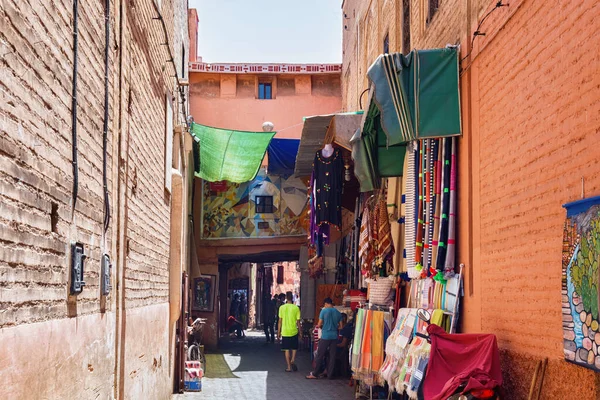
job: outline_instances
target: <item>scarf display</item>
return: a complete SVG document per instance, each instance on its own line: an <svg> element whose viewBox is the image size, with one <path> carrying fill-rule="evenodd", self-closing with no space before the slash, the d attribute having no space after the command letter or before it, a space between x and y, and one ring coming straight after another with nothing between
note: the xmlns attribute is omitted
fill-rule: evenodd
<svg viewBox="0 0 600 400"><path fill-rule="evenodd" d="M413 178L413 182L406 182L405 207L405 247L407 258L407 276L412 279L422 279L432 276L439 281L454 276L456 225L456 175L457 167L455 138L444 138L442 139L427 139L415 142L407 148L407 178Z"/></svg>
<svg viewBox="0 0 600 400"><path fill-rule="evenodd" d="M360 228L359 257L361 261L361 270L363 275L367 278L378 276L381 269L385 267L388 274L394 274L394 265L393 260L395 252L386 201L387 197L384 188L382 190L368 199L363 207L361 224Z"/></svg>
<svg viewBox="0 0 600 400"><path fill-rule="evenodd" d="M390 335L391 327L391 313L383 311L358 309L356 318L355 333L352 354L352 368L354 379L362 381L371 386L378 384L380 381L380 370L384 364L385 358L384 346Z"/></svg>

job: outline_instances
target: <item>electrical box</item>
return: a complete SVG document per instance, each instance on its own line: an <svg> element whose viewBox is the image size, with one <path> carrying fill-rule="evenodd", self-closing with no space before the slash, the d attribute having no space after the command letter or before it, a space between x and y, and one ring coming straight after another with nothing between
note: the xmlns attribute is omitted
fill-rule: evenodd
<svg viewBox="0 0 600 400"><path fill-rule="evenodd" d="M107 296L110 292L112 288L110 282L112 263L111 265L109 257L107 254L103 254L101 262L101 291L102 295Z"/></svg>
<svg viewBox="0 0 600 400"><path fill-rule="evenodd" d="M73 243L71 246L71 254L72 258L71 263L71 280L70 291L71 295L77 295L81 293L85 285L84 278L84 262L87 257L84 253L84 249L83 244L79 243Z"/></svg>

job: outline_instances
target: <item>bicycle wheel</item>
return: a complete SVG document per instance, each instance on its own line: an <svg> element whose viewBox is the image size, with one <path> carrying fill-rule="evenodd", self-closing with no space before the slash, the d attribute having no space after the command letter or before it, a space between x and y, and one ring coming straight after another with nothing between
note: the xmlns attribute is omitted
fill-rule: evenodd
<svg viewBox="0 0 600 400"><path fill-rule="evenodd" d="M187 353L187 360L190 361L199 361L200 357L200 351L199 346L194 344L189 347Z"/></svg>

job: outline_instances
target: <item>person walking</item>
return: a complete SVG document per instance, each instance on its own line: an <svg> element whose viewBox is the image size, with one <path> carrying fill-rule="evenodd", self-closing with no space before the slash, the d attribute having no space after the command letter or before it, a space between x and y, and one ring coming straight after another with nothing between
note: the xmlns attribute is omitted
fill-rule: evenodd
<svg viewBox="0 0 600 400"><path fill-rule="evenodd" d="M331 298L324 299L324 306L319 315L318 327L322 328L321 337L318 346L315 364L315 370L305 377L308 379L317 379L323 370L323 363L326 353L329 352L329 357L327 371L328 378L333 379L338 339L338 330L341 326L342 317L340 312L334 308Z"/></svg>
<svg viewBox="0 0 600 400"><path fill-rule="evenodd" d="M281 342L281 350L285 352L285 357L287 365L286 372L297 371L298 369L295 363L295 359L298 346L298 337L300 330L300 308L293 303L293 296L292 292L287 292L286 297L287 303L279 307L278 338Z"/></svg>
<svg viewBox="0 0 600 400"><path fill-rule="evenodd" d="M240 298L240 302L238 308L239 318L242 323L243 327L243 329L247 329L248 328L247 309L247 302L246 297L244 293L242 293Z"/></svg>
<svg viewBox="0 0 600 400"><path fill-rule="evenodd" d="M264 324L264 330L266 338L266 343L274 343L275 336L274 332L275 316L275 300L270 298L270 295L266 295L264 305L265 303Z"/></svg>
<svg viewBox="0 0 600 400"><path fill-rule="evenodd" d="M230 305L229 314L231 316L233 316L237 319L239 319L239 309L240 303L239 298L240 298L238 293L234 293L232 301Z"/></svg>

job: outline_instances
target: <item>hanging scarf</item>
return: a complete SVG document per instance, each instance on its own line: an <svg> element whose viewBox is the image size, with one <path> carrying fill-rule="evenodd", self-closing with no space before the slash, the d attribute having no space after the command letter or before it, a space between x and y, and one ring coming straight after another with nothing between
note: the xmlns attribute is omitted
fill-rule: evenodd
<svg viewBox="0 0 600 400"><path fill-rule="evenodd" d="M394 275L393 257L395 252L392 236L391 228L387 211L387 207L385 193L380 195L380 199L378 203L376 215L378 215L377 223L373 228L378 231L377 233L377 251L376 258L381 261L378 266L381 266L385 261L388 275Z"/></svg>
<svg viewBox="0 0 600 400"><path fill-rule="evenodd" d="M370 271L374 256L372 245L372 239L370 223L370 211L368 205L366 201L363 209L362 218L360 229L359 248L359 256L361 263L361 269L364 276Z"/></svg>
<svg viewBox="0 0 600 400"><path fill-rule="evenodd" d="M450 201L449 210L448 233L448 249L444 266L444 270L446 277L450 277L454 275L455 265L456 230L456 198L457 194L456 189L457 169L456 148L456 138L450 138L451 144L451 159L450 182Z"/></svg>
<svg viewBox="0 0 600 400"><path fill-rule="evenodd" d="M415 267L416 220L416 211L415 206L417 201L416 178L416 174L417 146L417 142L410 142L407 147L407 172L405 176L407 180L405 187L405 227L406 235L405 239L406 257L406 270L409 278L414 279L419 275L419 271Z"/></svg>

